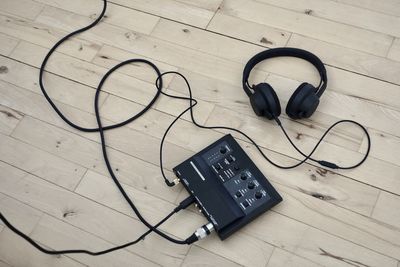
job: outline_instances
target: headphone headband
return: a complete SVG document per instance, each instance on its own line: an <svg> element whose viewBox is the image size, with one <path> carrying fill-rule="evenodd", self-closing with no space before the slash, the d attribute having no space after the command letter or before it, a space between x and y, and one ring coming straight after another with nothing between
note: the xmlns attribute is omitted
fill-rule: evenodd
<svg viewBox="0 0 400 267"><path fill-rule="evenodd" d="M315 55L310 52L301 49L295 48L283 47L285 48L275 48L264 51L257 54L250 59L246 65L244 69L243 74L242 85L244 90L249 97L252 95L248 81L249 76L251 71L256 65L262 61L270 58L279 57L294 57L303 59L311 63L318 71L320 75L321 79L320 83L318 86L316 94L319 98L322 95L327 86L327 75L325 67L322 61Z"/></svg>

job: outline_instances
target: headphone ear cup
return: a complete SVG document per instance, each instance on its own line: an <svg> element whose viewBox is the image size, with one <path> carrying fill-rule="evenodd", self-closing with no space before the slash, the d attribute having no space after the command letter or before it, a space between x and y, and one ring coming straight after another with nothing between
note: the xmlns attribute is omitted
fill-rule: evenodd
<svg viewBox="0 0 400 267"><path fill-rule="evenodd" d="M295 91L287 103L286 112L289 117L293 119L309 118L313 114L317 108L319 103L319 99L316 93L316 88L312 85L308 83L302 83Z"/></svg>
<svg viewBox="0 0 400 267"><path fill-rule="evenodd" d="M250 101L254 111L259 116L264 116L270 120L274 118L274 117L278 117L281 113L281 109L279 100L273 88L269 84L265 83L261 83L256 85L254 89L254 94L250 96Z"/></svg>
<svg viewBox="0 0 400 267"><path fill-rule="evenodd" d="M254 90L254 92L250 97L250 102L254 112L255 112L257 116L264 116L265 112L267 109L267 103L263 96L259 90Z"/></svg>

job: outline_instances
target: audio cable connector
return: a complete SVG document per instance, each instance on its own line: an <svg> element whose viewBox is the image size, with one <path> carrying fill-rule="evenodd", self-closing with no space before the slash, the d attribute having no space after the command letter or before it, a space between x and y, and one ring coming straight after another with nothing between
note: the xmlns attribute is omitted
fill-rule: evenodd
<svg viewBox="0 0 400 267"><path fill-rule="evenodd" d="M208 223L199 228L187 239L186 240L187 244L191 244L208 236L214 229L214 227L212 223Z"/></svg>

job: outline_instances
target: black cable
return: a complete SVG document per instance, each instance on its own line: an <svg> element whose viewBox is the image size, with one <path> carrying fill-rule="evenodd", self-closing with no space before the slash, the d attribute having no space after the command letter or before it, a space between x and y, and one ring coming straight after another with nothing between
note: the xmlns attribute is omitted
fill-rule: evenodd
<svg viewBox="0 0 400 267"><path fill-rule="evenodd" d="M336 169L352 169L357 167L364 163L368 156L370 151L371 145L370 135L365 127L359 123L355 121L351 120L341 120L336 122L327 129L320 138L312 150L309 155L304 154L294 143L287 133L283 126L278 118L275 118L275 120L292 146L303 156L310 160L315 162L325 167ZM318 160L311 157L311 156L315 151L327 134L336 126L342 123L351 123L356 125L361 128L366 135L367 139L367 150L363 158L356 164L350 166L344 167L328 161L322 160Z"/></svg>
<svg viewBox="0 0 400 267"><path fill-rule="evenodd" d="M106 144L105 140L104 131L121 127L133 121L141 116L150 109L162 92L158 90L151 101L139 112L125 121L107 126L102 126L99 110L99 97L102 87L110 75L123 66L135 62L144 63L152 67L158 76L156 89L162 88L162 83L161 74L158 68L150 61L143 59L133 59L127 60L118 64L109 70L102 78L96 90L94 105L96 120L98 128L87 128L79 126L68 119L58 108L47 93L43 81L43 77L46 65L51 56L60 45L75 35L83 32L93 27L99 23L106 12L107 6L107 0L103 0L103 7L102 11L97 19L89 25L73 32L60 39L49 51L46 55L41 65L39 75L39 84L42 92L46 99L63 121L75 129L85 132L99 132L103 156L108 170L111 177L121 193L132 209L140 221L150 229L138 239L129 243L103 251L97 252L92 252L85 250L50 251L42 247L9 223L1 213L0 219L13 231L43 252L51 254L74 253L84 253L92 255L99 255L123 248L130 245L135 244L145 236L153 231L167 240L176 244L189 244L193 241L191 237L185 240L179 240L171 237L156 228L168 219L176 210L169 215L154 227L143 217L125 191L115 175L108 157ZM194 201L190 199L190 204ZM182 202L181 204L178 208L182 206Z"/></svg>
<svg viewBox="0 0 400 267"><path fill-rule="evenodd" d="M16 234L24 239L36 248L42 252L48 254L52 255L65 254L88 254L94 256L96 256L112 252L118 250L122 249L135 244L142 240L156 228L163 224L165 222L174 214L178 212L183 209L185 209L189 206L195 201L194 197L190 196L184 200L171 212L164 218L153 227L136 239L136 240L114 247L108 249L95 252L90 251L81 249L65 250L49 250L40 245L28 236L19 230L15 227L5 218L0 211L0 220L4 222L4 224ZM184 241L188 244L193 243L193 237L191 236Z"/></svg>
<svg viewBox="0 0 400 267"><path fill-rule="evenodd" d="M144 113L150 109L160 95L160 91L158 89L152 100L145 107L145 108L130 118L122 122L115 124L103 127L102 124L99 112L99 96L101 89L108 77L122 66L135 62L144 63L152 67L159 77L161 74L158 68L150 61L143 59L133 59L127 60L118 64L109 70L102 78L96 90L94 105L96 119L98 127L96 128L88 128L82 127L72 122L67 118L63 114L57 107L47 93L43 83L43 76L45 69L45 67L49 59L54 52L60 45L73 36L88 30L96 25L100 22L106 11L107 7L107 0L103 0L103 9L99 16L94 22L87 26L71 33L60 39L49 51L45 57L40 68L39 77L39 83L42 93L58 115L59 115L61 119L74 128L86 132L99 132L101 140L102 153L108 170L111 177L121 193L132 209L140 221L159 235L167 240L177 244L186 244L184 240L178 240L171 237L155 228L149 223L146 220L141 214L124 190L114 173L108 157L107 152L104 134L104 131L121 127L133 121L144 114ZM162 79L158 79L158 86L162 87Z"/></svg>
<svg viewBox="0 0 400 267"><path fill-rule="evenodd" d="M297 164L289 166L282 166L275 163L267 157L255 141L242 131L230 127L222 126L207 126L197 123L194 117L193 108L198 102L193 98L190 85L185 76L178 72L173 71L167 72L161 74L159 70L154 64L147 60L143 59L129 59L118 64L109 70L102 78L96 90L94 105L97 128L87 128L79 126L68 119L58 108L47 93L43 83L43 77L46 65L50 57L60 45L73 36L83 32L93 27L99 23L106 12L107 6L107 0L103 0L103 9L98 18L92 23L67 35L58 41L49 51L46 55L40 68L39 77L39 84L42 92L46 99L63 121L64 121L72 127L83 132L99 132L103 156L110 175L117 187L140 221L150 229L136 240L113 248L97 252L93 252L85 250L67 250L57 251L47 250L9 223L4 216L0 213L0 219L15 233L23 238L44 253L51 254L85 253L91 255L99 255L111 252L137 243L153 231L167 240L177 244L192 244L195 240L194 235L185 240L178 240L171 237L156 228L170 218L178 209L190 204L195 200L187 198L185 204L181 204L175 210L154 226L147 222L136 207L125 191L115 175L108 157L104 131L117 128L125 125L137 119L150 109L160 95L160 93L172 98L184 100L189 100L190 105L175 118L168 127L161 140L160 147L160 167L162 175L167 185L171 186L175 185L165 175L163 168L163 147L167 134L179 118L188 111L190 111L191 120L197 127L205 129L222 129L236 132L246 137L257 149L266 160L273 165L279 168L286 169L295 168L310 159L326 167L334 168L349 169L354 168L362 164L367 157L370 149L370 138L365 128L356 122L347 120L338 122L331 126L323 135L317 143L309 155L306 155L295 146L278 120L276 120L290 142L305 158ZM157 74L156 85L157 91L152 100L138 113L124 121L114 124L106 126L102 126L99 110L99 98L102 87L110 75L123 66L134 62L137 62L146 64L152 67ZM311 157L325 136L333 127L342 122L352 122L357 124L366 132L368 140L368 147L367 152L363 160L354 166L346 167L340 167L332 163L326 161L316 160ZM168 94L162 91L163 84L162 77L167 74L175 74L183 78L187 86L189 93L189 97L184 97Z"/></svg>
<svg viewBox="0 0 400 267"><path fill-rule="evenodd" d="M189 107L186 109L173 121L164 134L162 138L160 149L160 163L162 174L167 183L170 183L164 174L162 166L162 156L163 144L167 134L173 125L182 115L188 111L190 111L191 120L197 127L205 129L221 129L236 132L245 137L254 145L259 152L269 163L278 168L285 169L291 169L299 166L303 164L309 159L325 167L336 169L350 169L358 167L365 161L369 154L371 144L369 135L366 129L360 123L350 120L341 120L329 127L321 137L308 155L304 154L292 141L284 129L278 118L275 119L287 138L297 151L304 156L304 159L293 165L285 166L280 165L274 162L264 153L256 142L244 132L234 128L223 126L207 126L199 124L194 118L193 107L197 104L197 100L193 98L191 88L189 83L185 76L178 72L173 71L163 73L156 79L156 85L158 89L162 94L172 98L186 100L190 101ZM368 144L367 151L363 159L357 164L347 167L341 167L328 161L312 159L311 157L330 130L337 125L346 122L353 123L361 127L367 136ZM185 82L188 89L189 97L185 97L168 94L162 91L159 81L165 74L175 74L181 77Z"/></svg>
<svg viewBox="0 0 400 267"><path fill-rule="evenodd" d="M94 256L96 256L112 252L118 250L122 249L135 244L142 240L149 234L154 230L150 229L135 240L124 244L119 246L113 247L108 249L95 252L81 249L65 250L49 250L40 245L28 236L19 230L15 227L0 213L0 220L2 220L6 226L10 229L16 234L24 239L36 248L42 252L46 254L54 255L63 254L88 254ZM154 229L158 227L170 218L175 212L175 211L170 212L167 216L154 226Z"/></svg>
<svg viewBox="0 0 400 267"><path fill-rule="evenodd" d="M47 63L51 56L56 50L59 46L72 37L78 34L88 30L94 27L100 22L104 15L107 9L107 0L103 0L103 8L99 16L89 25L73 32L68 34L59 40L49 51L46 55L41 65L39 72L39 82L40 88L44 96L54 110L62 120L72 127L78 130L85 132L97 132L101 129L97 128L88 128L82 127L76 124L71 121L61 112L53 101L49 96L45 88L43 81L43 77ZM114 124L102 127L103 132L104 131L121 127L133 121L137 118L144 114L153 105L160 94L158 90L155 95L148 105L146 105L144 109L132 117L124 121ZM120 67L129 63L138 62L147 64L154 69L158 77L161 74L159 70L152 62L142 59L134 59L132 60L128 60L119 64L112 69L107 73L107 76L113 72ZM161 87L163 82L163 81L160 79L159 81Z"/></svg>

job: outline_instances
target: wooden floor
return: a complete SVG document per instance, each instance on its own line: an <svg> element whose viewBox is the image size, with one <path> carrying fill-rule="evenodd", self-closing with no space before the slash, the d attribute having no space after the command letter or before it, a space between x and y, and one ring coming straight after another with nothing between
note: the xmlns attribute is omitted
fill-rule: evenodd
<svg viewBox="0 0 400 267"><path fill-rule="evenodd" d="M372 138L371 155L363 166L353 170L333 172L308 163L292 171L277 169L262 159L253 146L240 136L236 138L285 199L282 203L224 242L214 235L191 246L177 246L152 235L139 244L118 252L99 257L81 255L55 256L43 255L0 223L0 266L294 266L400 266L400 49L400 2L396 0L154 0L110 0L105 20L95 28L66 43L52 56L44 79L50 95L69 119L83 126L95 126L93 105L94 89L106 71L122 60L139 57L149 59L164 71L178 70L187 77L199 102L194 114L200 122L209 125L221 124L243 130L260 144L271 158L283 164L295 163L300 157L288 144L275 124L255 116L241 87L241 76L244 65L252 55L267 48L285 46L307 49L319 55L327 66L329 83L318 110L310 120L292 121L283 113L281 120L300 147L308 152L326 128L339 119L353 119L367 126ZM45 100L38 86L38 68L50 46L67 33L90 23L101 12L101 0L0 0L0 210L12 223L44 246L54 249L79 248L98 250L133 240L146 230L129 209L109 177L102 157L98 134L78 132L62 121ZM172 189L165 186L160 175L158 152L160 139L169 123L187 106L187 102L161 97L153 109L134 123L106 134L112 164L124 187L147 219L153 223L164 217L186 194L180 185ZM147 67L133 64L112 76L101 97L101 113L106 123L118 122L140 110L154 95L155 74ZM250 79L255 83L265 80L274 86L284 107L293 90L302 81L317 82L318 75L311 65L300 60L285 58L260 64ZM171 168L227 132L202 130L193 126L187 116L180 120L168 137L165 152L165 165L168 177L174 179ZM344 125L336 130L317 151L318 157L348 165L358 161L366 150L366 139L358 128ZM161 228L177 238L185 238L206 221L201 214L189 209L175 216ZM165 78L167 90L175 94L188 94L181 78L171 76Z"/></svg>

